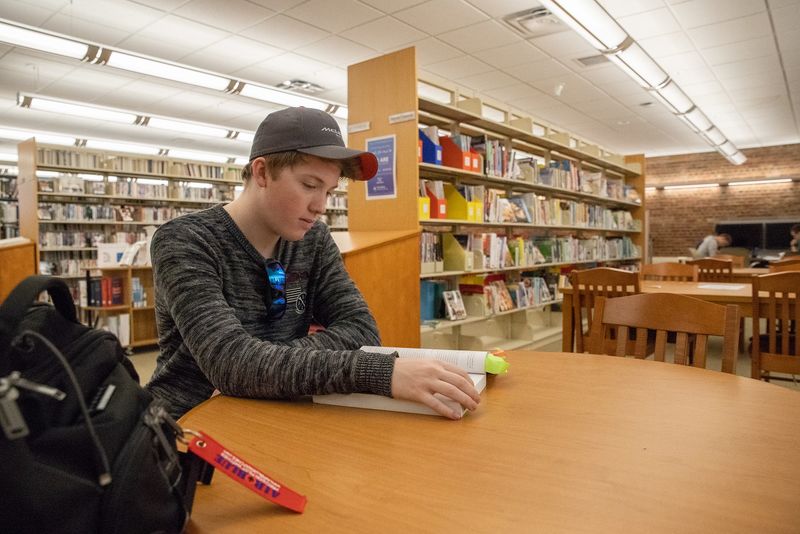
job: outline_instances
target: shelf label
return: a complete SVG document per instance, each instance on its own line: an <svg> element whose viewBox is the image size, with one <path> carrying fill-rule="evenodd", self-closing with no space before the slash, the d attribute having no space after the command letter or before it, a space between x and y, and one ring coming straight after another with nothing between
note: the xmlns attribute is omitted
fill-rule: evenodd
<svg viewBox="0 0 800 534"><path fill-rule="evenodd" d="M390 124L394 124L408 121L416 119L416 111L408 111L405 112L389 115L388 119Z"/></svg>
<svg viewBox="0 0 800 534"><path fill-rule="evenodd" d="M348 133L355 133L369 130L371 127L369 120L364 122L348 124Z"/></svg>

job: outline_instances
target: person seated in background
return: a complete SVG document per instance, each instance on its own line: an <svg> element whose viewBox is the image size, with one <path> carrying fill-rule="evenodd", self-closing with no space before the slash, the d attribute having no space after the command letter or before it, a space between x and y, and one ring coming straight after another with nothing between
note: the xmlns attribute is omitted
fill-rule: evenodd
<svg viewBox="0 0 800 534"><path fill-rule="evenodd" d="M710 235L706 236L697 248L696 257L700 258L707 257L711 257L715 256L720 248L730 246L732 242L732 237L728 234L725 233L717 235Z"/></svg>
<svg viewBox="0 0 800 534"><path fill-rule="evenodd" d="M792 238L790 242L790 252L800 252L800 224L796 224L791 227L790 232Z"/></svg>

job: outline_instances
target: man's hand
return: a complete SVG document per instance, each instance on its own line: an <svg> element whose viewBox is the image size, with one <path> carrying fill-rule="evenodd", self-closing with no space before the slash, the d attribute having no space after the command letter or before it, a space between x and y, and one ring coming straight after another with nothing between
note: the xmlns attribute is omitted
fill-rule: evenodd
<svg viewBox="0 0 800 534"><path fill-rule="evenodd" d="M455 401L469 410L475 410L480 400L480 396L468 374L462 369L451 364L435 360L402 358L398 358L395 363L392 379L391 391L394 398L416 401L424 404L443 416L453 419L461 419L461 411L454 412L433 394L438 393Z"/></svg>

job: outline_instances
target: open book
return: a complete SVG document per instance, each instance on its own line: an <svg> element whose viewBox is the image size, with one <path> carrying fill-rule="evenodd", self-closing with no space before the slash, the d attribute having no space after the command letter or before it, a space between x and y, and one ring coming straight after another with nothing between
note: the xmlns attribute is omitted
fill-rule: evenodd
<svg viewBox="0 0 800 534"><path fill-rule="evenodd" d="M435 359L456 365L467 371L479 393L486 389L486 371L495 373L504 372L507 366L503 359L484 351L446 350L365 346L359 349L366 352L389 354L397 352L400 358ZM440 415L427 406L413 401L396 399L380 395L360 393L345 394L313 395L314 403L373 409L432 415ZM457 402L441 395L435 394L449 408L456 412L460 410L462 415L467 411Z"/></svg>

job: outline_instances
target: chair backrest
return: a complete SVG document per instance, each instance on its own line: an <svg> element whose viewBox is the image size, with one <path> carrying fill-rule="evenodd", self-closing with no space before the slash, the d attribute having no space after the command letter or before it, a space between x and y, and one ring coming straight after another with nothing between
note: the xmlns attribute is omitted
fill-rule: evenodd
<svg viewBox="0 0 800 534"><path fill-rule="evenodd" d="M800 374L800 345L797 341L797 326L800 322L800 271L770 274L753 277L752 284L753 312L753 339L751 351L752 359L752 377L758 379L768 376L769 371L796 374ZM766 321L766 329L762 331L761 319Z"/></svg>
<svg viewBox="0 0 800 534"><path fill-rule="evenodd" d="M714 282L729 283L733 281L733 271L732 273L733 264L731 260L711 258L703 258L687 262L687 264L698 266L699 276L699 281L706 282Z"/></svg>
<svg viewBox="0 0 800 534"><path fill-rule="evenodd" d="M643 280L655 280L662 281L666 280L675 281L689 281L698 282L698 268L692 265L681 263L676 263L666 262L668 263L647 264L643 264L641 268L640 275Z"/></svg>
<svg viewBox="0 0 800 534"><path fill-rule="evenodd" d="M575 351L584 352L587 348L586 342L590 331L594 313L595 301L597 297L614 297L635 294L640 291L639 281L637 273L618 269L602 267L591 269L570 272L569 277L573 292L572 307L573 320L575 335ZM585 319L588 325L587 329L584 334L583 325Z"/></svg>
<svg viewBox="0 0 800 534"><path fill-rule="evenodd" d="M732 268L745 268L745 256L740 255L724 254L718 254L714 256L713 255L713 259L728 260L732 261Z"/></svg>
<svg viewBox="0 0 800 534"><path fill-rule="evenodd" d="M770 262L769 267L770 273L784 272L791 271L800 271L800 257L792 257L788 258L785 258L781 260Z"/></svg>
<svg viewBox="0 0 800 534"><path fill-rule="evenodd" d="M589 348L592 353L626 356L630 348L629 335L630 329L636 329L632 355L641 358L647 356L648 330L656 330L654 357L656 361L665 361L668 333L675 333L674 363L685 365L689 364L690 344L690 335L695 336L692 347L693 367L706 367L707 342L710 335L723 337L722 371L735 374L738 346L739 308L735 305L720 305L683 295L667 293L651 293L634 295L610 299L598 299L595 319L590 335ZM607 340L614 329L617 342L614 350L609 352Z"/></svg>

